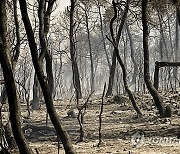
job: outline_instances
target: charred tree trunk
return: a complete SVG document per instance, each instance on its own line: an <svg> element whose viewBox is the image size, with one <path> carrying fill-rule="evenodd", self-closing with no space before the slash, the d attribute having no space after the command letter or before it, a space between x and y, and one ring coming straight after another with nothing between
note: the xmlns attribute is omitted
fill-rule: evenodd
<svg viewBox="0 0 180 154"><path fill-rule="evenodd" d="M13 58L12 57L13 61L12 63L13 65L13 71L15 68L16 64L19 57L20 51L20 36L19 27L19 23L17 9L17 0L13 0L14 12L14 19L16 30L16 44L14 49Z"/></svg>
<svg viewBox="0 0 180 154"><path fill-rule="evenodd" d="M99 148L102 143L102 130L101 132L102 126L102 117L104 106L104 97L106 88L106 84L105 82L103 92L101 100L101 104L99 116L99 141L97 146L98 146Z"/></svg>
<svg viewBox="0 0 180 154"><path fill-rule="evenodd" d="M149 62L149 57L148 40L148 29L147 14L147 10L148 0L142 0L142 16L143 32L143 41L144 57L144 80L148 89L152 96L154 100L156 106L159 112L161 117L164 117L165 113L165 107L164 107L162 99L160 95L153 85L152 84L152 83L150 79Z"/></svg>
<svg viewBox="0 0 180 154"><path fill-rule="evenodd" d="M17 146L14 138L12 135L12 128L11 130L10 126L8 122L4 127L4 132L5 130L4 134L5 132L5 136L8 146L9 149L13 149Z"/></svg>
<svg viewBox="0 0 180 154"><path fill-rule="evenodd" d="M20 114L19 106L19 102L17 98L17 95L15 83L13 74L12 67L10 60L8 56L9 49L8 48L7 36L6 13L6 0L2 0L0 4L0 56L0 61L3 71L5 83L9 106L10 116L11 125L13 134L19 149L19 152L22 154L31 154L33 153L31 149L28 145L26 140L21 129Z"/></svg>
<svg viewBox="0 0 180 154"><path fill-rule="evenodd" d="M110 25L110 29L112 40L112 41L109 39L113 45L114 46L114 50L116 54L117 59L122 69L123 73L123 81L125 89L128 95L130 100L131 100L133 106L138 115L140 115L141 117L142 114L139 108L136 103L135 99L130 89L129 88L127 81L127 74L125 66L119 54L118 45L115 40L113 30L113 24L117 17L117 11L116 4L113 0L114 16L111 20ZM121 21L121 29L122 31L123 27L125 20L126 17L128 12L129 4L130 0L127 0L126 5L126 11L124 13L123 17Z"/></svg>
<svg viewBox="0 0 180 154"><path fill-rule="evenodd" d="M19 24L17 10L17 0L13 0L13 9L14 13L13 11L14 16L15 30L16 38L16 42L15 46L13 50L13 55L11 59L12 59L12 70L14 71L17 61L19 57L20 51L20 39ZM7 99L7 96L5 86L2 91L1 98L2 96L1 103L4 104L5 104Z"/></svg>
<svg viewBox="0 0 180 154"><path fill-rule="evenodd" d="M91 94L93 92L95 87L93 86L95 86L94 79L95 78L94 69L93 57L91 44L90 33L88 19L87 11L86 8L84 10L85 14L86 28L88 40L89 50L90 57L91 71L91 77L90 81L91 89Z"/></svg>
<svg viewBox="0 0 180 154"><path fill-rule="evenodd" d="M101 11L101 7L99 3L99 0L98 3L98 10L100 21L100 27L102 39L103 46L105 53L107 61L109 68L110 71L111 66L108 54L106 47L105 37L103 27L103 21Z"/></svg>
<svg viewBox="0 0 180 154"><path fill-rule="evenodd" d="M114 79L116 66L116 54L114 50L112 58L112 64L110 68L110 73L109 77L108 88L105 96L107 97L112 95L112 91L114 83Z"/></svg>
<svg viewBox="0 0 180 154"><path fill-rule="evenodd" d="M111 64L109 79L108 88L105 96L107 97L112 95L112 91L114 83L114 78L116 66L116 52L114 48L112 59L112 66ZM128 11L129 7L129 3L127 3L122 17L121 23L119 27L117 35L115 40L113 40L117 46L118 47L119 42L121 34L125 21ZM114 0L113 1L113 3L115 3ZM112 17L115 18L117 17ZM115 20L114 18L113 20Z"/></svg>
<svg viewBox="0 0 180 154"><path fill-rule="evenodd" d="M32 104L32 109L35 110L39 110L40 108L40 91L39 82L37 78L37 76L35 73L34 77L33 92L33 98L32 102L31 106Z"/></svg>
<svg viewBox="0 0 180 154"><path fill-rule="evenodd" d="M50 21L50 14L51 16L53 6L55 1L49 1L46 10L46 1L44 0L40 0L38 12L39 21L40 23L39 30L39 34L41 49L43 51L41 51L45 57L46 63L46 71L47 75L48 85L51 95L53 95L54 84L54 80L52 66L52 56L48 48L47 41L47 35L49 31Z"/></svg>
<svg viewBox="0 0 180 154"><path fill-rule="evenodd" d="M74 38L74 31L73 33L74 25L74 14L75 2L76 2L75 0L71 0L70 18L70 28L69 32L70 42L70 52L72 64L73 78L73 83L76 93L77 96L78 94L78 98L81 99L82 97L81 88L80 79L78 67L76 59Z"/></svg>
<svg viewBox="0 0 180 154"><path fill-rule="evenodd" d="M178 16L176 13L176 30L175 45L175 52L174 55L175 53L174 57L176 63L177 62L179 61L179 28L180 26L178 22ZM175 67L173 71L173 75L176 79L178 74L178 69L176 68Z"/></svg>
<svg viewBox="0 0 180 154"><path fill-rule="evenodd" d="M180 8L177 7L176 9L177 15L177 19L180 26Z"/></svg>
<svg viewBox="0 0 180 154"><path fill-rule="evenodd" d="M48 87L48 84L46 78L39 62L37 46L35 40L34 35L30 21L28 16L27 9L27 5L25 0L19 0L21 13L25 28L29 44L32 58L33 64L42 90L45 102L47 109L47 111L49 115L53 125L62 142L63 145L66 153L70 154L74 154L76 153L72 145L71 140L68 134L63 127L61 122L55 109L53 103L52 96ZM49 2L51 2L50 0Z"/></svg>

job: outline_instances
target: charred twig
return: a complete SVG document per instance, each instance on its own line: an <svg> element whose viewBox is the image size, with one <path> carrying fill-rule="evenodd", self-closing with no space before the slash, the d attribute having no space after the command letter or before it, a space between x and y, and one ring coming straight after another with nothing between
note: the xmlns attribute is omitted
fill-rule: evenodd
<svg viewBox="0 0 180 154"><path fill-rule="evenodd" d="M39 154L40 154L37 148L35 148L36 153Z"/></svg>
<svg viewBox="0 0 180 154"><path fill-rule="evenodd" d="M78 141L77 140L77 144L78 142L82 142L84 137L84 131L83 126L84 120L84 116L86 112L88 101L89 103L89 98L91 97L94 92L94 91L91 93L90 93L85 103L80 107L78 102L77 104L78 114L77 118L80 126L80 137ZM83 111L84 108L84 113Z"/></svg>

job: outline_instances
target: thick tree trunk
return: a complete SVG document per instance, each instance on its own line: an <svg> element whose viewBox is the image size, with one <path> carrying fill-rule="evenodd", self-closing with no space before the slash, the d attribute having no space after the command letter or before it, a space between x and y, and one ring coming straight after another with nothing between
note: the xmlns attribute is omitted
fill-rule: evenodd
<svg viewBox="0 0 180 154"><path fill-rule="evenodd" d="M40 0L38 12L39 22L40 22L39 29L39 34L41 49L41 54L42 52L45 57L46 61L46 71L47 75L48 85L51 95L53 95L54 83L53 75L52 64L52 57L48 48L47 43L47 35L49 31L50 21L50 17L52 10L52 6L53 8L54 1L50 2L49 0L47 10L45 10L46 8L45 0Z"/></svg>
<svg viewBox="0 0 180 154"><path fill-rule="evenodd" d="M0 4L0 56L0 60L3 71L5 83L9 106L10 116L11 125L13 134L19 149L19 152L22 154L31 154L33 153L31 149L28 145L21 129L20 115L19 104L17 97L15 82L14 80L12 68L9 57L8 56L9 49L8 48L7 37L6 39L7 34L6 29L7 29L6 20L6 0L2 0Z"/></svg>
<svg viewBox="0 0 180 154"><path fill-rule="evenodd" d="M13 7L14 11L13 9L15 27L16 29L15 28L16 32L15 31L16 35L16 44L14 48L12 60L12 68L14 72L14 70L16 65L20 52L20 39L19 24L17 10L17 0L13 0ZM1 97L2 95L2 99L0 101L2 104L6 104L5 103L7 99L7 96L5 87L4 85L2 92Z"/></svg>
<svg viewBox="0 0 180 154"><path fill-rule="evenodd" d="M39 110L40 108L40 87L39 82L37 78L37 76L35 73L34 77L33 92L33 98L32 102L31 106L32 104L32 109L35 110Z"/></svg>
<svg viewBox="0 0 180 154"><path fill-rule="evenodd" d="M144 57L144 80L148 89L152 96L154 100L156 106L159 112L161 117L163 117L165 114L165 110L162 99L160 95L153 85L152 84L151 80L150 79L149 62L149 57L148 40L148 27L147 23L148 25L147 18L147 8L148 0L142 0L142 16L143 32L143 41Z"/></svg>
<svg viewBox="0 0 180 154"><path fill-rule="evenodd" d="M50 53L49 54L49 50L47 50L47 52L45 56L46 62L46 70L48 82L48 86L50 90L51 95L53 96L54 92L54 80L52 66L52 57Z"/></svg>
<svg viewBox="0 0 180 154"><path fill-rule="evenodd" d="M71 0L70 18L70 28L69 32L70 42L70 52L72 64L73 78L73 84L76 91L76 95L78 95L78 98L82 98L81 87L79 73L78 66L76 60L75 48L74 39L74 35L73 37L74 33L73 31L74 27L74 19L73 15L74 16L75 0Z"/></svg>
<svg viewBox="0 0 180 154"><path fill-rule="evenodd" d="M43 71L39 62L37 46L35 42L34 34L32 28L28 15L27 10L27 5L25 0L19 0L21 13L24 24L26 31L27 36L30 48L32 58L34 67L39 81L41 86L42 91L44 96L45 102L47 109L47 111L49 115L53 125L62 142L63 145L66 153L70 154L74 154L76 153L72 145L71 140L68 134L63 127L59 117L54 107L53 103L52 96L49 90L46 78L44 75Z"/></svg>
<svg viewBox="0 0 180 154"><path fill-rule="evenodd" d="M112 91L114 83L114 79L116 66L116 55L115 51L113 51L112 62L112 64L110 68L110 73L109 77L108 88L105 96L107 97L112 95Z"/></svg>

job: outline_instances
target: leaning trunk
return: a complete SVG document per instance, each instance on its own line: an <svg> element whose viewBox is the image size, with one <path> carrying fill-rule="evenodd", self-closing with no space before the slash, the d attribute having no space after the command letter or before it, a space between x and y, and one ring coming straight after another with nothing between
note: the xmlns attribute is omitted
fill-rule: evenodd
<svg viewBox="0 0 180 154"><path fill-rule="evenodd" d="M118 61L122 69L123 73L123 81L125 89L128 95L130 100L131 100L133 106L138 115L140 115L141 117L142 114L139 108L136 103L135 99L130 89L129 88L127 81L127 72L124 64L119 54L118 45L116 44L113 32L113 24L115 20L117 17L117 10L115 2L113 0L114 16L111 20L110 25L110 29L112 40L112 41L109 39L112 43L114 46L114 50ZM122 18L120 26L120 31L118 32L121 32L122 31L125 20L126 17L128 12L128 8L130 0L127 0L126 7L125 11L124 12L123 18Z"/></svg>
<svg viewBox="0 0 180 154"><path fill-rule="evenodd" d="M165 110L162 99L158 92L154 87L152 84L151 80L150 79L149 62L149 57L148 40L148 27L147 22L148 24L147 19L147 8L148 0L143 0L142 3L142 16L143 32L143 41L144 57L144 80L148 89L152 96L154 100L156 106L160 114L160 116L164 116L165 114Z"/></svg>
<svg viewBox="0 0 180 154"><path fill-rule="evenodd" d="M52 96L48 87L48 84L45 76L44 75L43 71L39 62L37 44L36 46L34 35L30 21L28 16L27 9L27 5L25 0L19 0L21 13L24 24L25 27L28 40L32 58L33 63L35 70L36 73L41 86L42 91L44 96L45 103L46 105L47 111L49 115L53 125L57 133L61 140L64 147L66 153L70 154L74 154L76 153L72 146L71 140L68 134L63 127L59 117L54 107L53 103Z"/></svg>
<svg viewBox="0 0 180 154"><path fill-rule="evenodd" d="M19 149L19 152L22 154L31 154L33 153L31 149L28 145L25 138L23 133L21 129L20 114L19 106L19 102L17 98L17 94L16 89L14 78L11 64L10 60L8 56L8 52L9 52L7 40L6 35L7 37L7 30L6 32L7 27L6 22L6 0L2 0L0 4L0 56L0 61L3 71L4 78L5 82L6 90L7 93L9 106L10 116L11 125L13 134Z"/></svg>
<svg viewBox="0 0 180 154"><path fill-rule="evenodd" d="M114 48L112 60L112 65L111 65L109 78L108 89L105 96L107 97L112 95L112 91L114 83L114 78L116 66L116 52ZM129 7L129 3L127 0L127 4L126 4L124 12L122 18L118 31L116 39L113 40L113 41L117 46L117 48L120 40L121 33L123 28L123 26L125 22L126 17L128 12ZM116 16L115 16L111 19L114 20L117 18L117 13ZM115 6L113 7L116 7L116 3ZM115 3L114 0L113 3ZM112 31L111 33L113 33Z"/></svg>

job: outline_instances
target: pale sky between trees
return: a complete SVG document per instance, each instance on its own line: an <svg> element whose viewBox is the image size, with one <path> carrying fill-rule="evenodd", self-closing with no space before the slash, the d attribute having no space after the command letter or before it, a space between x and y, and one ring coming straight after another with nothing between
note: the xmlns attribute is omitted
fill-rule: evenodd
<svg viewBox="0 0 180 154"><path fill-rule="evenodd" d="M58 4L59 10L63 10L66 6L70 5L70 0L58 0Z"/></svg>

